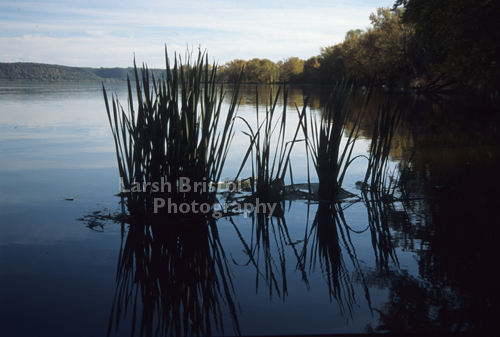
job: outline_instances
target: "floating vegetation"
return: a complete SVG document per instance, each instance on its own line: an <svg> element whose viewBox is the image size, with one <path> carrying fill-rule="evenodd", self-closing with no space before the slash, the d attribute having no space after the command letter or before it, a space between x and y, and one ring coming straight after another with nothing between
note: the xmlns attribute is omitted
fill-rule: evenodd
<svg viewBox="0 0 500 337"><path fill-rule="evenodd" d="M76 220L84 222L87 224L86 227L93 230L102 232L104 231L104 227L108 222L121 223L129 222L133 217L127 214L118 212L111 213L108 208L103 209L98 211L92 211L85 215L81 218L77 218Z"/></svg>
<svg viewBox="0 0 500 337"><path fill-rule="evenodd" d="M79 196L83 195L83 193L80 193L80 194L72 196L73 197L66 198L63 200L68 201L75 201L73 200ZM69 191L68 194L70 193Z"/></svg>

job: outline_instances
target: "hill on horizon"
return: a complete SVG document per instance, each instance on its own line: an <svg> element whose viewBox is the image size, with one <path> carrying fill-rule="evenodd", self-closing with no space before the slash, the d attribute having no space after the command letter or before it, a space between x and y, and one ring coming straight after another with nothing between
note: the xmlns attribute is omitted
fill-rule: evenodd
<svg viewBox="0 0 500 337"><path fill-rule="evenodd" d="M20 80L46 82L123 82L127 80L127 75L134 80L134 70L132 67L124 68L104 68L76 67L28 62L16 62L14 63L0 63L0 80L7 81L15 81ZM157 77L164 75L165 69L149 69Z"/></svg>

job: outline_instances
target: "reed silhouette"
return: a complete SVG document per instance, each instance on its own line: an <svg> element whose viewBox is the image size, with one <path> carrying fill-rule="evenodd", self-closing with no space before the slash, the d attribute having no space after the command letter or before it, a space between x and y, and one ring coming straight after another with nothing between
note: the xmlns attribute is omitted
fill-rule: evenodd
<svg viewBox="0 0 500 337"><path fill-rule="evenodd" d="M116 97L112 96L112 110L109 105L106 91L103 85L103 91L108 117L115 143L119 171L123 186L122 196L125 203L133 209L153 214L156 199L171 200L172 203L192 203L212 205L216 199L217 185L219 181L233 135L233 124L236 111L239 83L235 87L234 94L227 112L222 112L223 88L219 91L215 82L217 68L215 64L210 68L208 62L208 55L199 52L198 57L191 66L189 53L185 66L176 57L172 70L166 53L166 78L155 80L154 76L150 79L147 67L143 66L140 77L134 60L137 105L134 109L131 81L127 77L128 93L128 112L124 111ZM186 179L193 184L215 184L202 188L183 188Z"/></svg>

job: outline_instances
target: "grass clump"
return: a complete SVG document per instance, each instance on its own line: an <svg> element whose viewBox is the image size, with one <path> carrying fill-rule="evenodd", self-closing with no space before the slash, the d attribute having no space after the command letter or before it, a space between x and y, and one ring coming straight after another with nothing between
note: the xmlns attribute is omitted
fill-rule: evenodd
<svg viewBox="0 0 500 337"><path fill-rule="evenodd" d="M310 125L308 127L308 121L304 118L303 131L306 138L307 157L311 153L314 166L319 180L318 195L319 199L325 201L338 201L341 190L342 183L348 167L356 157L351 158L354 145L359 133L359 123L361 116L360 110L352 128L349 132L345 146L341 148L342 139L345 132L346 120L350 111L350 103L355 91L352 87L348 92L346 84L341 84L330 96L326 104L324 111L319 120L315 119L311 113L309 121Z"/></svg>
<svg viewBox="0 0 500 337"><path fill-rule="evenodd" d="M290 158L291 152L295 143L302 140L297 139L300 129L301 122L305 114L308 98L305 99L302 113L299 112L299 121L296 127L292 140L286 141L287 106L288 94L288 88L284 89L283 94L283 109L280 115L275 119L276 113L276 107L281 94L281 86L274 97L271 90L269 100L270 104L266 108L265 116L262 123L259 118L259 107L256 103L256 113L257 127L255 131L245 119L240 117L248 127L249 132L244 132L250 139L250 144L245 156L242 164L237 176L238 177L249 157L251 157L252 171L252 176L257 179L244 179L250 181L250 185L253 197L258 198L261 200L277 201L283 199L285 188L285 178L288 169L291 177L292 173ZM273 140L273 136L277 130L277 139ZM256 90L256 102L258 101L258 90ZM275 144L274 148L271 144Z"/></svg>
<svg viewBox="0 0 500 337"><path fill-rule="evenodd" d="M166 52L166 78L155 80L154 75L150 76L146 66L139 72L134 62L136 106L133 101L132 84L127 76L128 94L128 112L124 111L117 98L112 96L110 108L105 87L103 90L106 108L115 143L119 171L122 181L125 200L129 210L149 213L153 212L155 199L169 200L173 203L192 203L212 205L216 199L216 185L220 178L234 132L233 127L239 89L238 81L228 110L225 116L221 110L224 94L216 86L216 66L209 67L208 56L200 51L196 60L190 65L191 56L187 53L185 65L176 56L172 70ZM189 191L185 183L191 184Z"/></svg>

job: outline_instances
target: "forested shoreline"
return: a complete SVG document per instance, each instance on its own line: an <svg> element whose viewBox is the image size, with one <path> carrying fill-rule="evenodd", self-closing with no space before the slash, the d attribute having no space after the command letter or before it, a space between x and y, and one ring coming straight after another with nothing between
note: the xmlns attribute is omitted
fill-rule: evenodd
<svg viewBox="0 0 500 337"><path fill-rule="evenodd" d="M273 82L315 84L331 84L343 80L348 80L359 85L382 85L391 90L433 94L465 91L479 93L488 96L493 100L498 100L500 89L500 21L498 17L500 10L500 2L485 0L397 0L393 8L378 8L376 12L370 15L370 26L364 29L354 29L347 32L342 43L320 48L320 54L303 61L293 56L275 64L267 59L253 59L249 61L235 60L220 67L221 79L228 82L234 81L241 67L245 65L245 74L244 81L255 83L269 83Z"/></svg>

